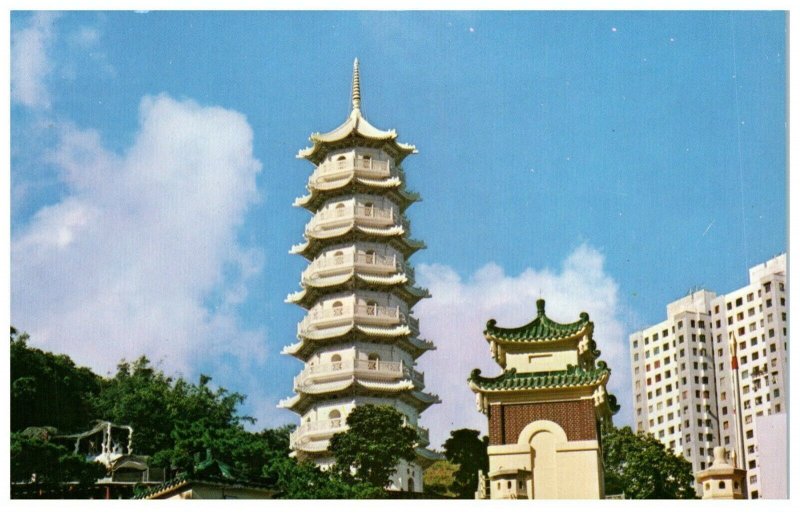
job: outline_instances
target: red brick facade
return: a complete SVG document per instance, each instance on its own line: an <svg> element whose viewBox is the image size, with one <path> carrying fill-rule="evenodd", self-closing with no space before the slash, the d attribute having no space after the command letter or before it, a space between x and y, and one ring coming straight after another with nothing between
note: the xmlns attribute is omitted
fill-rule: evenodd
<svg viewBox="0 0 800 515"><path fill-rule="evenodd" d="M598 439L596 418L592 399L539 403L499 405L490 405L488 418L490 445L498 445L516 443L520 433L530 423L537 420L548 420L554 422L564 429L568 440L593 440Z"/></svg>

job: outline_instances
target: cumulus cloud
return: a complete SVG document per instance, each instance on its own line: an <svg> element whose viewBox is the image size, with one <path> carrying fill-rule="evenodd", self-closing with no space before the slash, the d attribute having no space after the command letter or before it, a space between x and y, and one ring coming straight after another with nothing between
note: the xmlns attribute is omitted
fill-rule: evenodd
<svg viewBox="0 0 800 515"><path fill-rule="evenodd" d="M46 79L53 67L48 57L48 51L55 37L54 24L58 14L48 12L36 12L32 16L28 25L23 28L11 32L11 96L12 102L18 103L30 108L41 109L48 109L51 103L50 94L46 85Z"/></svg>
<svg viewBox="0 0 800 515"><path fill-rule="evenodd" d="M252 154L252 130L242 114L218 107L208 107L162 95L144 98L139 106L140 126L131 146L119 154L106 149L98 133L68 124L61 125L59 143L47 158L57 167L66 193L58 203L41 208L26 226L13 235L11 247L13 324L33 335L38 346L69 354L75 361L106 373L121 359L147 355L168 370L182 373L220 357L242 364L264 362L263 332L242 330L234 310L245 298L247 280L261 270L261 254L238 243L236 234L247 208L257 200L256 177L262 167Z"/></svg>
<svg viewBox="0 0 800 515"><path fill-rule="evenodd" d="M630 396L630 384L626 348L626 334L619 305L617 282L604 271L604 257L599 251L583 243L567 257L557 271L527 269L517 276L509 276L496 264L490 262L466 279L447 266L436 264L418 266L418 280L431 291L432 298L420 302L415 311L420 320L422 336L433 341L438 349L419 358L420 368L424 371L428 390L439 395L443 403L431 407L423 415L423 423L430 427L433 446L442 445L452 430L464 427L479 429L485 434L487 429L486 417L477 411L474 395L466 384L471 369L480 368L484 376L498 375L502 370L491 358L488 345L482 335L487 320L494 318L500 326L511 327L523 325L536 316L535 300L541 297L546 299L546 313L555 321L570 322L577 320L580 312L586 311L595 325L594 337L602 354L600 358L607 361L612 370L609 389L623 404Z"/></svg>

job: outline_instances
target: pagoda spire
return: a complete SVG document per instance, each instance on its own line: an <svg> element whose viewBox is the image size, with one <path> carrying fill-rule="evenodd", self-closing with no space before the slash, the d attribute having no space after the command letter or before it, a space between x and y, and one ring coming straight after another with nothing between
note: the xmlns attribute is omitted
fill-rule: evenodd
<svg viewBox="0 0 800 515"><path fill-rule="evenodd" d="M351 97L352 105L352 109L360 111L361 102L360 89L359 64L358 58L355 58L353 66L352 93Z"/></svg>

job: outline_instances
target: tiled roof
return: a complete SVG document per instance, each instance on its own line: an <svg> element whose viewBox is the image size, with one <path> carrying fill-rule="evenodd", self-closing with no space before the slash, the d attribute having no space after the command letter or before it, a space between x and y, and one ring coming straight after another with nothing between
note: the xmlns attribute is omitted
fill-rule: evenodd
<svg viewBox="0 0 800 515"><path fill-rule="evenodd" d="M545 302L542 298L536 301L538 314L536 318L524 326L513 328L502 328L497 326L494 319L488 321L484 334L487 338L512 342L529 342L558 340L577 335L592 324L587 313L581 313L578 321L567 324L558 323L547 317L544 310Z"/></svg>
<svg viewBox="0 0 800 515"><path fill-rule="evenodd" d="M502 375L492 378L481 377L479 369L474 369L470 376L469 381L478 390L486 391L511 390L534 390L569 387L592 386L602 384L606 381L610 373L605 362L598 361L597 367L590 370L584 370L578 367L570 366L565 370L533 373L516 373L516 369L508 369Z"/></svg>

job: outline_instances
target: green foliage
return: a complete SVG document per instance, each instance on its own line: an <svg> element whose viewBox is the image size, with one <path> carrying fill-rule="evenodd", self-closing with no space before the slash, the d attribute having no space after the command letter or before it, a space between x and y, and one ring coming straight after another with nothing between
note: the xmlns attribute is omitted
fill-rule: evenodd
<svg viewBox="0 0 800 515"><path fill-rule="evenodd" d="M154 466L167 466L176 471L191 471L198 459L202 460L208 450L217 459L233 466L247 477L256 476L261 467L257 460L263 453L258 438L244 430L242 422L253 422L252 418L238 415L237 410L245 397L237 393L231 393L223 388L213 390L209 387L210 377L202 375L197 385L181 379L175 380L152 367L144 355L133 363L121 362L115 377L106 381L96 400L97 409L102 418L134 427L133 448L136 453L153 456Z"/></svg>
<svg viewBox="0 0 800 515"><path fill-rule="evenodd" d="M16 432L11 434L11 445L10 449L11 463L11 481L23 483L31 482L40 485L54 485L66 482L76 482L82 485L89 485L105 475L105 467L101 464L93 462L87 462L83 457L73 454L71 450L41 437Z"/></svg>
<svg viewBox="0 0 800 515"><path fill-rule="evenodd" d="M429 494L436 494L449 497L455 497L456 495L452 488L455 474L459 470L459 466L446 460L441 460L435 462L425 470L423 478L424 491Z"/></svg>
<svg viewBox="0 0 800 515"><path fill-rule="evenodd" d="M121 362L114 377L104 380L86 368L77 367L67 356L55 355L27 346L28 334L19 335L12 327L11 342L12 429L27 429L12 434L11 457L12 481L29 482L34 476L37 484L53 485L65 482L92 483L105 474L103 465L92 463L48 439L54 434L86 430L96 418L133 426L133 453L152 456L151 466L166 467L173 473L202 474L202 464L220 463L238 479L265 484L275 489L278 497L294 499L324 498L335 499L385 497L383 489L346 473L333 474L289 457L289 435L294 426L267 429L257 433L248 432L243 425L255 420L237 413L245 396L221 388L211 389L211 377L201 375L197 384L169 377L152 366L145 356L133 362ZM377 421L382 435L400 434L402 441L417 440L413 429L402 427L399 414L393 411L392 424L386 425L385 415ZM371 461L357 457L355 462L364 463L360 469L374 478L377 470ZM363 426L356 420L355 427Z"/></svg>
<svg viewBox="0 0 800 515"><path fill-rule="evenodd" d="M415 458L414 446L419 438L414 429L404 425L401 413L391 406L381 405L365 405L354 408L347 417L348 431L334 435L330 440L329 449L336 459L336 470L341 477L348 478L353 470L354 479L381 488L387 487L400 459L411 461Z"/></svg>
<svg viewBox="0 0 800 515"><path fill-rule="evenodd" d="M628 426L620 428L604 427L602 438L606 494L613 494L624 492L626 498L637 499L695 499L694 480L691 464L682 457L672 453L659 441L649 434L640 433L636 435Z"/></svg>
<svg viewBox="0 0 800 515"><path fill-rule="evenodd" d="M488 471L488 456L487 452L488 442L488 437L479 438L479 431L470 429L460 429L451 432L450 438L444 443L445 455L450 462L458 466L453 478L453 483L450 489L460 498L473 499L477 489L478 475L478 470Z"/></svg>
<svg viewBox="0 0 800 515"><path fill-rule="evenodd" d="M100 390L101 378L87 368L77 367L67 355L57 355L27 346L29 336L24 333L20 334L12 326L10 337L10 351L11 431L19 431L32 426L54 426L65 432L83 430L97 415L92 399Z"/></svg>
<svg viewBox="0 0 800 515"><path fill-rule="evenodd" d="M175 408L172 379L153 369L145 356L132 363L123 361L118 365L116 375L112 378L104 381L102 389L95 402L100 418L120 424L130 425L134 428L133 439L133 451L138 454L152 456L160 450L171 448L173 443L171 433L174 426Z"/></svg>

